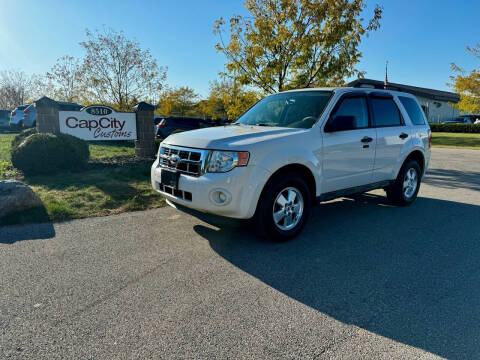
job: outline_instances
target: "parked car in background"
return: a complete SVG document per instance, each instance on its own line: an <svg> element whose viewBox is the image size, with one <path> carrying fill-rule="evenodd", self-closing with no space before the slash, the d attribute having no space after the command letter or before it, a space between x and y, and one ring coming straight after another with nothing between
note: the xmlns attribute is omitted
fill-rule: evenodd
<svg viewBox="0 0 480 360"><path fill-rule="evenodd" d="M11 111L2 109L1 111L0 109L0 130L4 130L9 128L10 114L10 112Z"/></svg>
<svg viewBox="0 0 480 360"><path fill-rule="evenodd" d="M29 105L25 105L19 106L12 111L10 122L11 129L19 130L36 126L36 120L37 116L36 112L36 108L34 104ZM82 105L75 103L58 101L59 111L80 111L83 107Z"/></svg>
<svg viewBox="0 0 480 360"><path fill-rule="evenodd" d="M442 123L452 123L467 124L471 124L475 123L479 118L480 120L480 115L462 115L457 117L452 120L448 120Z"/></svg>
<svg viewBox="0 0 480 360"><path fill-rule="evenodd" d="M165 117L163 116L154 115L154 132L155 136L157 135L158 127L158 126L163 119L165 119Z"/></svg>
<svg viewBox="0 0 480 360"><path fill-rule="evenodd" d="M58 101L59 109L59 111L79 111L85 106L75 103Z"/></svg>
<svg viewBox="0 0 480 360"><path fill-rule="evenodd" d="M15 108L11 113L9 125L11 129L16 130L21 130L23 127L23 121L24 113L23 111L30 105L20 105Z"/></svg>
<svg viewBox="0 0 480 360"><path fill-rule="evenodd" d="M23 128L35 127L36 125L36 109L34 103L23 110L24 115L22 120L23 126Z"/></svg>
<svg viewBox="0 0 480 360"><path fill-rule="evenodd" d="M172 133L177 130L186 131L193 130L209 126L207 121L203 119L199 118L189 117L168 117L160 120L157 127L156 137L163 139L167 137Z"/></svg>

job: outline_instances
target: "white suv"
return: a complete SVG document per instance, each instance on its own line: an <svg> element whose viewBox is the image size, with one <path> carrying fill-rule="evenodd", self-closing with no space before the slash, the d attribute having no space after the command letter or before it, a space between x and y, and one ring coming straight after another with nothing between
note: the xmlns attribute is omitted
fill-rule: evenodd
<svg viewBox="0 0 480 360"><path fill-rule="evenodd" d="M255 218L263 232L271 239L285 240L296 236L306 224L311 205L317 200L323 201L380 188L385 189L389 200L396 205L410 205L417 197L421 179L427 168L430 158L431 132L422 110L414 96L406 93L383 90L356 88L330 88L297 90L280 93L264 98L242 115L237 122L229 126L202 129L171 135L161 143L157 159L151 169L152 186L173 206L177 204L204 212L240 219Z"/></svg>

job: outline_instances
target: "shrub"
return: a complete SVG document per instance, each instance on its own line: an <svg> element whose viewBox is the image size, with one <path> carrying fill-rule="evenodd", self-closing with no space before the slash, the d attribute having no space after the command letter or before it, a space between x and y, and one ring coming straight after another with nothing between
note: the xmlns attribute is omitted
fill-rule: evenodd
<svg viewBox="0 0 480 360"><path fill-rule="evenodd" d="M58 134L57 136L61 141L65 149L71 149L72 152L69 156L69 161L74 163L73 168L86 165L90 157L89 146L87 142L74 136L65 134Z"/></svg>
<svg viewBox="0 0 480 360"><path fill-rule="evenodd" d="M84 141L70 135L62 134L34 133L27 137L17 146L11 150L12 164L17 168L23 171L26 175L45 174L49 174L56 173L61 170L69 170L82 168L87 164L89 157L89 153L88 144Z"/></svg>
<svg viewBox="0 0 480 360"><path fill-rule="evenodd" d="M29 136L37 133L37 129L34 127L22 131L13 138L11 145L11 149L16 148L23 140Z"/></svg>
<svg viewBox="0 0 480 360"><path fill-rule="evenodd" d="M445 124L429 123L432 132L441 132L462 133L480 133L480 124Z"/></svg>

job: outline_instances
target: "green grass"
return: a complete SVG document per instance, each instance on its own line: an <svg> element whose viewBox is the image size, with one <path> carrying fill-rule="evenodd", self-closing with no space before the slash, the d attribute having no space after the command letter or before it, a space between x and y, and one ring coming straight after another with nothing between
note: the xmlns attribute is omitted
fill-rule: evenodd
<svg viewBox="0 0 480 360"><path fill-rule="evenodd" d="M102 159L120 156L130 156L135 155L135 147L133 142L127 141L99 141L93 142L89 142L90 155L91 159ZM0 179L4 178L8 167L11 167L10 149L12 140L16 134L0 134Z"/></svg>
<svg viewBox="0 0 480 360"><path fill-rule="evenodd" d="M92 159L99 159L119 156L134 155L135 153L135 147L133 142L129 141L92 141L87 143L89 143L90 155ZM0 134L0 161L2 161L10 163L10 154L11 142L16 134Z"/></svg>
<svg viewBox="0 0 480 360"><path fill-rule="evenodd" d="M146 161L117 168L84 171L80 173L65 173L54 176L34 176L22 179L26 184L30 185L43 202L45 208L13 215L1 220L0 224L12 224L51 221L61 221L96 216L102 216L129 211L143 210L161 207L165 205L165 200L152 189L150 181L150 169L151 163Z"/></svg>
<svg viewBox="0 0 480 360"><path fill-rule="evenodd" d="M432 146L435 147L453 148L476 149L480 149L480 134L470 133L454 133L436 132L432 132Z"/></svg>
<svg viewBox="0 0 480 360"><path fill-rule="evenodd" d="M135 147L133 142L125 141L98 141L94 142L89 142L90 155L92 159L99 159L113 157L117 156L134 155L135 153Z"/></svg>
<svg viewBox="0 0 480 360"><path fill-rule="evenodd" d="M129 163L122 166L95 169L75 173L71 172L57 174L53 176L46 175L25 177L20 173L11 169L10 152L10 145L15 134L0 134L0 178L13 178L18 179L30 185L43 202L44 207L11 215L0 220L0 225L52 221L61 221L96 216L102 216L129 211L143 210L165 206L165 200L152 189L150 179L150 167L153 160ZM136 154L133 142L106 141L102 142L88 142L92 159L103 159Z"/></svg>
<svg viewBox="0 0 480 360"><path fill-rule="evenodd" d="M10 148L11 142L15 135L16 134L0 134L0 162L6 162L10 163Z"/></svg>

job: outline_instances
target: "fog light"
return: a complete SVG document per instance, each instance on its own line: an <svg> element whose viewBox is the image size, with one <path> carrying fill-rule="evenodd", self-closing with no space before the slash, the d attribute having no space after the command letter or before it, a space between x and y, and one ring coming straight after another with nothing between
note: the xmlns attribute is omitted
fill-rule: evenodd
<svg viewBox="0 0 480 360"><path fill-rule="evenodd" d="M231 197L229 193L226 191L222 189L216 189L210 193L210 198L212 202L216 205L225 205L230 202Z"/></svg>

